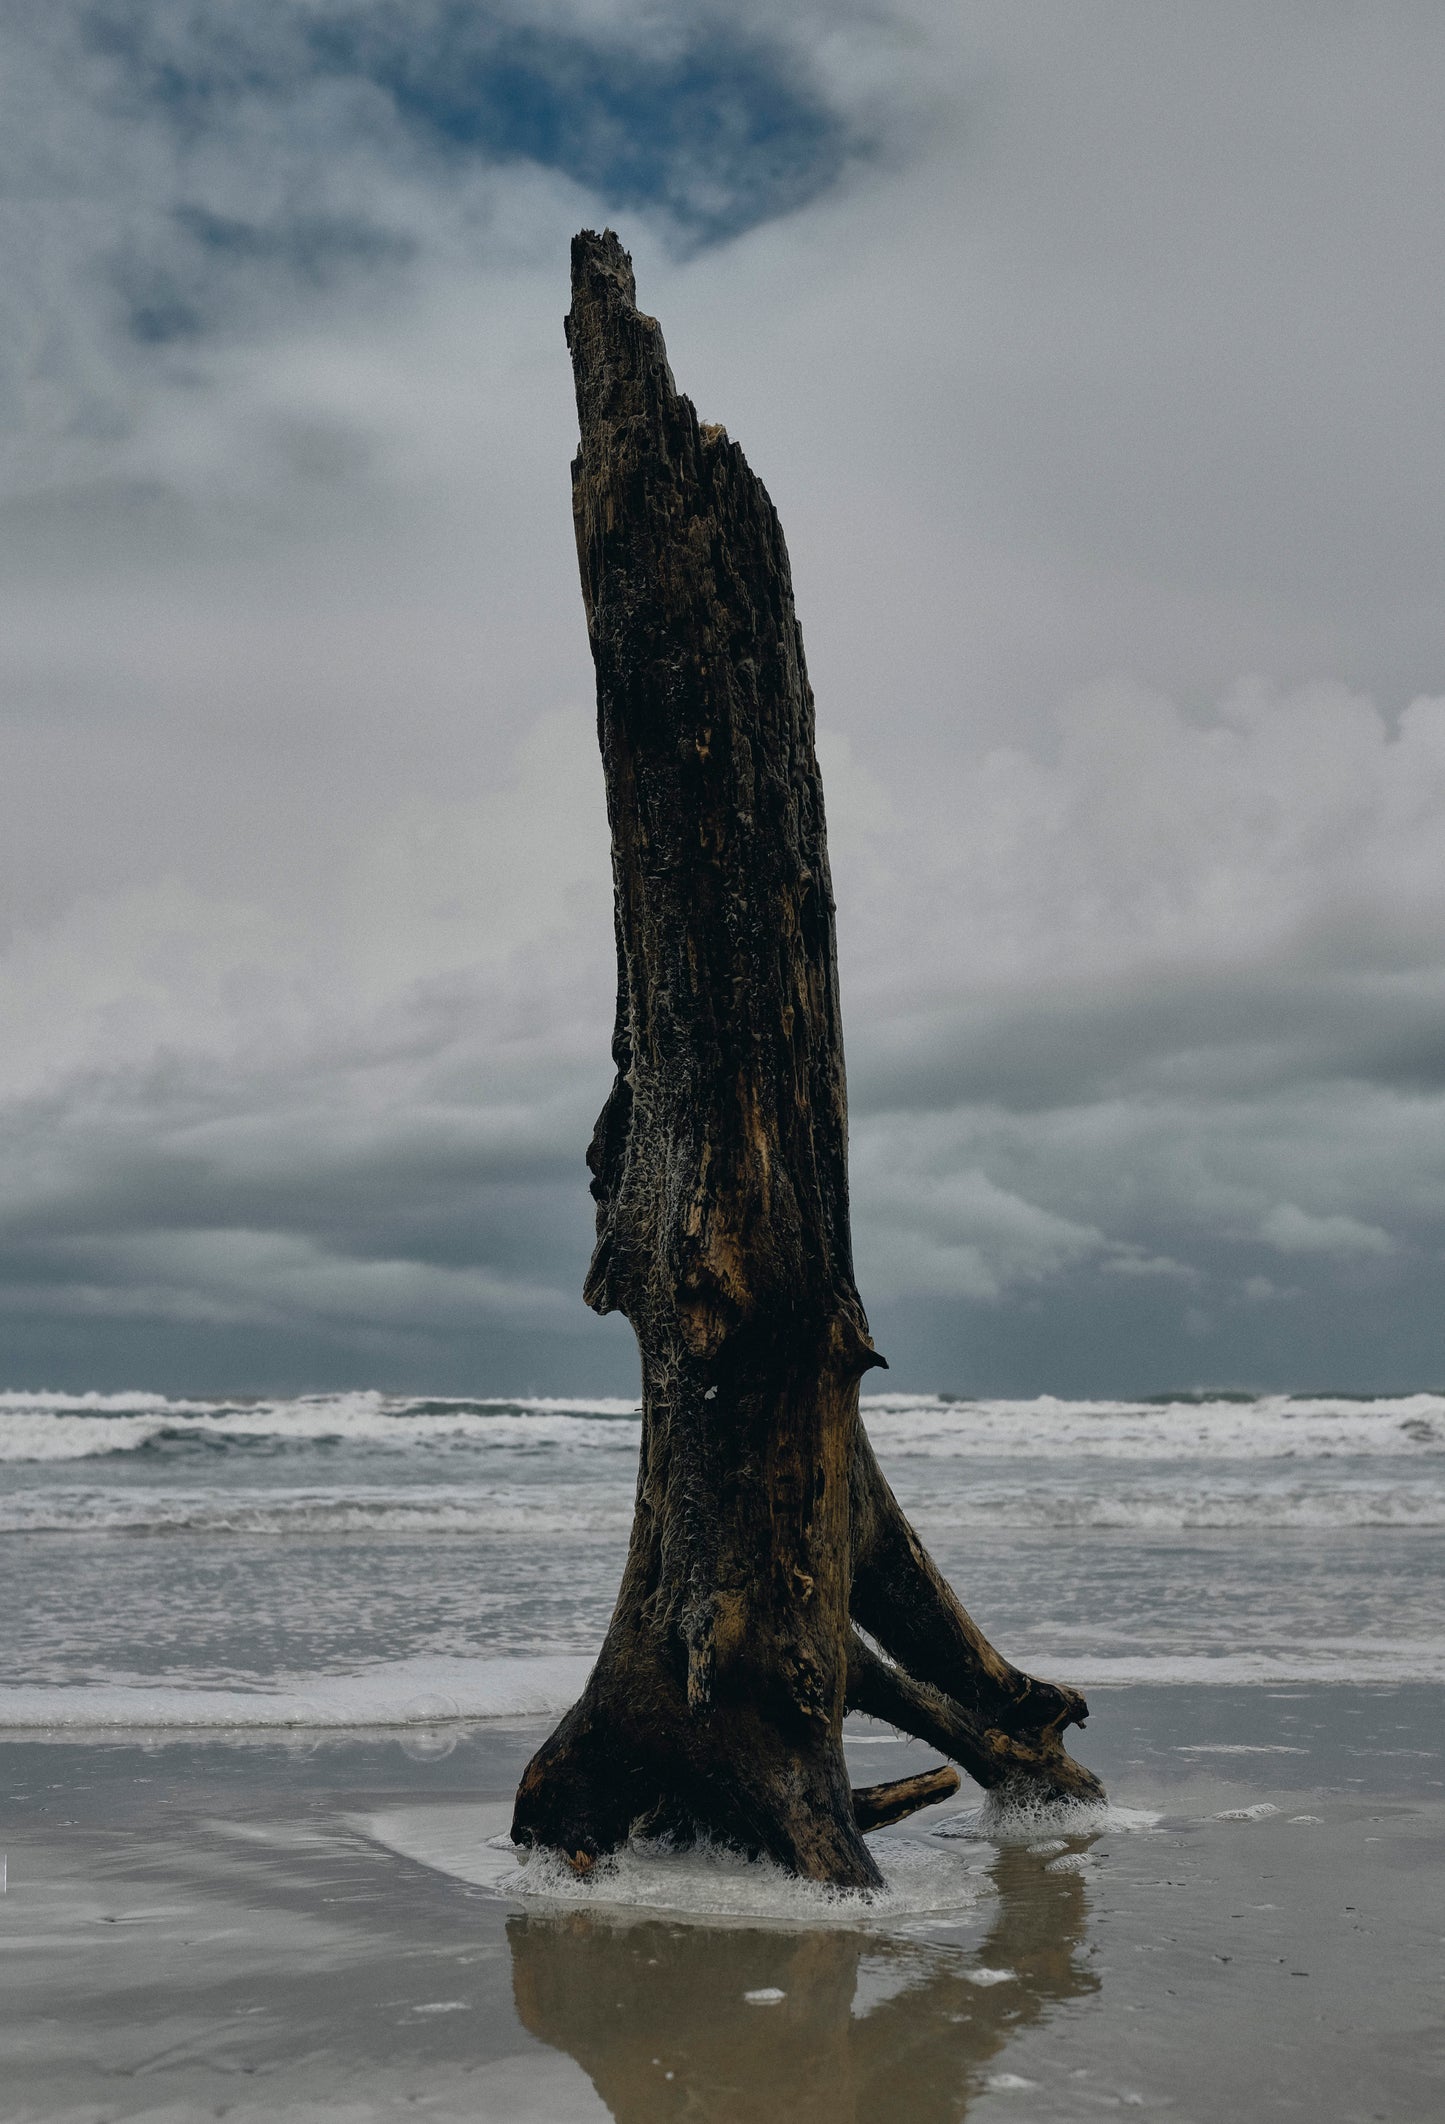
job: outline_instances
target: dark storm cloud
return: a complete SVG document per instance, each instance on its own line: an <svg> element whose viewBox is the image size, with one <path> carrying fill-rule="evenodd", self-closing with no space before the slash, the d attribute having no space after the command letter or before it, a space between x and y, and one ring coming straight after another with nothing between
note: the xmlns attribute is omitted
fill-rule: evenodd
<svg viewBox="0 0 1445 2124"><path fill-rule="evenodd" d="M149 1332L167 1384L182 1383L207 1348L241 1387L330 1378L466 1386L487 1375L520 1386L565 1386L593 1364L626 1389L627 1368L579 1303L592 1221L581 1152L609 1077L603 1022L609 985L605 855L589 719L565 716L488 790L455 803L411 807L357 850L339 904L323 895L300 930L167 886L82 905L5 962L5 1128L0 1148L0 1343L69 1382L109 1339L114 1362ZM580 813L569 836L573 879L589 877L588 920L575 921L565 861L534 877L524 853L569 804ZM592 1357L567 1354L592 1325Z"/></svg>
<svg viewBox="0 0 1445 2124"><path fill-rule="evenodd" d="M395 1056L353 1034L349 1068L338 1072L335 1056L291 1057L270 1070L191 1060L123 1075L77 1077L9 1108L0 1175L0 1308L10 1332L38 1321L149 1321L158 1330L249 1329L263 1340L241 1378L256 1387L274 1378L270 1337L316 1352L355 1336L377 1365L407 1367L427 1342L456 1351L459 1367L518 1336L572 1336L585 1319L575 1296L587 1253L587 1195L576 1143L588 1129L600 1070L570 1070L534 1057L518 1082L469 1033L480 995L450 1042L435 1038L425 1058L405 1068L401 1093ZM446 1087L452 1071L480 1078L489 1096L458 1099ZM546 1381L548 1362L533 1355L528 1376Z"/></svg>
<svg viewBox="0 0 1445 2124"><path fill-rule="evenodd" d="M1019 1113L1121 1097L1186 1096L1245 1097L1340 1080L1422 1093L1445 1092L1445 986L1435 968L1422 981L1382 972L1331 979L1287 965L1263 970L1200 971L1186 987L1134 977L1090 982L1034 998L1000 1000L982 989L966 1003L923 1017L901 1016L874 1032L864 1028L855 1042L854 1091L867 1108L924 1109L962 1102L995 1104Z"/></svg>
<svg viewBox="0 0 1445 2124"><path fill-rule="evenodd" d="M1193 716L1120 682L1096 686L1061 710L1050 752L1001 747L975 760L966 822L907 837L873 820L857 789L837 866L848 991L858 1260L887 1347L906 1318L914 1350L954 1348L964 1383L1165 1387L1172 1381L1332 1378L1355 1385L1438 1375L1421 1300L1445 1255L1445 702L1416 701L1392 729L1370 702L1324 686L1286 697L1256 684ZM915 910L904 972L885 911L902 902Z"/></svg>

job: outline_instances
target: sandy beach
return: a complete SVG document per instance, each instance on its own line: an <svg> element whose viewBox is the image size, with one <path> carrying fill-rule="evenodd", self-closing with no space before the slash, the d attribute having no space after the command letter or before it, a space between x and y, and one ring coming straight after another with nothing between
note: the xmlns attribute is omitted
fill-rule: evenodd
<svg viewBox="0 0 1445 2124"><path fill-rule="evenodd" d="M1116 2111L1191 2120L1290 2117L1422 2124L1445 2097L1445 1790L1438 1753L1445 1694L1439 1687L1172 1688L1100 1690L1082 1751L1107 1776L1116 1813L1098 1834L936 1835L970 1825L979 1796L968 1791L909 1826L914 1840L969 1874L969 1900L959 1909L808 1924L786 1910L727 1920L610 1905L607 1885L569 1905L478 1885L498 1864L487 1847L540 1722L496 1722L366 1735L11 1739L3 1752L7 1881L3 1919L5 2115L18 2121L212 2117L305 2119L664 2120L1081 2119ZM914 1766L923 1752L858 1722L849 1747L860 1779Z"/></svg>
<svg viewBox="0 0 1445 2124"><path fill-rule="evenodd" d="M1445 1552L1445 1405L1436 1397L1155 1404L965 1403L896 1394L869 1403L869 1428L906 1504L979 1619L1014 1658L1087 1689L1092 1713L1076 1752L1106 1779L1112 1813L1088 1829L981 1821L973 1788L874 1841L891 1889L871 1905L821 1905L774 1875L629 1855L579 1888L495 1848L522 1765L582 1684L614 1596L631 1509L639 1427L631 1403L420 1402L359 1394L262 1405L52 1397L5 1410L0 1600L10 1620L0 1686L0 2114L24 2124L208 2117L728 2124L1084 2120L1112 2110L1203 2123L1276 2118L1426 2124L1445 2110L1445 1654L1438 1597ZM925 1768L930 1752L855 1718L848 1743L855 1784Z"/></svg>

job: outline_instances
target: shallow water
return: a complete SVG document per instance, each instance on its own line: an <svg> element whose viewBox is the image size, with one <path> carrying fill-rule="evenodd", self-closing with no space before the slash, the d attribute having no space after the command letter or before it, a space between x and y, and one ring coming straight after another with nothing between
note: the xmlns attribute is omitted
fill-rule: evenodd
<svg viewBox="0 0 1445 2124"><path fill-rule="evenodd" d="M1445 2066L1445 1970L1440 1921L1445 1804L1437 1752L1445 1689L1209 1688L1175 1685L1102 1691L1089 1736L1122 1818L1091 1829L979 1821L977 1804L949 1803L909 1825L915 1850L940 1826L964 1831L935 1845L945 1869L968 1866L969 1894L934 1912L850 1910L845 1923L813 1924L763 1878L753 1915L508 1896L474 1876L540 1725L500 1723L384 1737L179 1735L156 1741L0 1741L9 1891L0 1901L6 2120L272 2120L365 2124L416 2113L449 2124L797 2124L1076 2124L1110 2111L1220 2124L1305 2117L1327 2124L1419 2124L1436 2115ZM872 1730L849 1739L856 1769L908 1768L917 1751Z"/></svg>

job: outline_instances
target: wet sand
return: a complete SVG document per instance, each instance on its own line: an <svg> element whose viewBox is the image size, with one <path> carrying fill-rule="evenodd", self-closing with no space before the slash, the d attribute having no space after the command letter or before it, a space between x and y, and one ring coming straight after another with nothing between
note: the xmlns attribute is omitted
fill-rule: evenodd
<svg viewBox="0 0 1445 2124"><path fill-rule="evenodd" d="M320 1738L8 1741L0 1749L8 1891L0 1902L0 2113L10 2119L192 2118L570 2120L943 2124L943 2120L1088 2119L1109 2111L1184 2119L1430 2120L1445 2114L1445 1693L1437 1687L1176 1688L1098 1690L1080 1753L1103 1772L1118 1805L1158 1816L1156 1826L938 1845L973 1865L979 1893L957 1913L830 1924L709 1919L502 1898L474 1880L476 1851L543 1727L536 1724ZM922 1766L926 1753L861 1726L852 1752L859 1782ZM966 1810L967 1794L918 1821L927 1830Z"/></svg>

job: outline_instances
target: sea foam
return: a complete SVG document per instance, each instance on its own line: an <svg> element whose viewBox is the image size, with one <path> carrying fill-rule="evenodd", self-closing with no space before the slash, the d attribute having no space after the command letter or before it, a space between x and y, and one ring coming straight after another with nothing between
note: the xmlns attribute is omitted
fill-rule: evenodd
<svg viewBox="0 0 1445 2124"><path fill-rule="evenodd" d="M402 1856L508 1898L623 1914L665 1914L674 1918L763 1924L878 1928L911 1917L965 1916L996 1895L981 1854L941 1851L929 1838L904 1831L887 1831L869 1838L868 1846L885 1880L881 1890L841 1891L799 1880L769 1861L706 1845L685 1851L637 1840L580 1874L553 1852L519 1850L509 1839L510 1804L455 1802L395 1808L352 1817L350 1826Z"/></svg>
<svg viewBox="0 0 1445 2124"><path fill-rule="evenodd" d="M1155 1811L1119 1806L1107 1800L1055 1800L1012 1792L986 1795L981 1805L955 1814L935 1824L929 1832L933 1837L970 1842L1022 1843L1042 1855L1065 1849L1061 1839L1112 1833L1149 1831L1157 1827L1163 1817Z"/></svg>
<svg viewBox="0 0 1445 2124"><path fill-rule="evenodd" d="M0 1685L0 1732L135 1732L309 1730L436 1727L499 1719L557 1717L577 1700L596 1654L558 1652L473 1658L419 1656L371 1666L356 1672L283 1676L254 1686L220 1687L129 1678L101 1683ZM1422 1681L1445 1682L1445 1644L1433 1642L1415 1646L1361 1646L1338 1652L1238 1655L1214 1659L1171 1656L1069 1661L1069 1679L1086 1688L1276 1683L1382 1685ZM1086 1806L1076 1820L1050 1810L1046 1819L993 1813L959 1818L947 1834L1034 1837L1047 1832L1083 1833L1094 1827L1142 1826L1115 1818L1085 1823Z"/></svg>
<svg viewBox="0 0 1445 2124"><path fill-rule="evenodd" d="M27 1683L0 1688L0 1731L318 1729L428 1726L462 1721L560 1715L579 1695L593 1662L590 1655L544 1654L469 1660L422 1656L346 1675L320 1674L282 1679L274 1686L222 1689L138 1681L54 1686Z"/></svg>
<svg viewBox="0 0 1445 2124"><path fill-rule="evenodd" d="M918 1838L880 1834L869 1838L869 1849L883 1876L883 1887L869 1891L842 1891L798 1879L769 1862L710 1847L681 1851L635 1843L598 1862L582 1877L554 1853L512 1854L510 1867L493 1882L496 1893L571 1906L620 1908L716 1922L719 1918L778 1924L868 1926L917 1916L964 1916L997 1893L981 1867L933 1850Z"/></svg>

